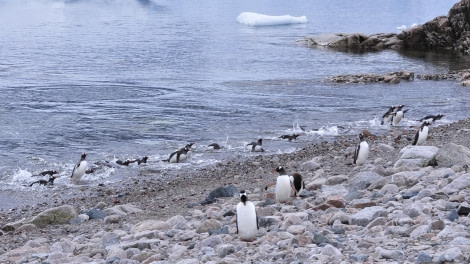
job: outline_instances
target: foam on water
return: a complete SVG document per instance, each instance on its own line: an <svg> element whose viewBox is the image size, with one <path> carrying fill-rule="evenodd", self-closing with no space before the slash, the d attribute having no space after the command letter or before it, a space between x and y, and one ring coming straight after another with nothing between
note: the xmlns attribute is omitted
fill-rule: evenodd
<svg viewBox="0 0 470 264"><path fill-rule="evenodd" d="M286 15L274 16L256 13L250 12L242 12L237 18L237 22L244 25L256 27L259 26L273 26L280 25L299 24L308 22L306 16L302 16L296 17L290 15Z"/></svg>

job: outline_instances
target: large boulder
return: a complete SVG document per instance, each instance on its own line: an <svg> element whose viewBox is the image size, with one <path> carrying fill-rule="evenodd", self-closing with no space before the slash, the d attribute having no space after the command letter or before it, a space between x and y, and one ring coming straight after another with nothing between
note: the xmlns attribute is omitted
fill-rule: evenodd
<svg viewBox="0 0 470 264"><path fill-rule="evenodd" d="M77 213L73 207L69 205L64 205L55 208L51 208L44 211L38 215L33 218L29 223L31 223L40 228L45 227L49 225L62 224L67 224L73 219L77 217Z"/></svg>
<svg viewBox="0 0 470 264"><path fill-rule="evenodd" d="M459 165L463 166L465 165L470 166L470 149L464 146L459 145L452 143L448 143L441 147L437 153L435 158L438 165L442 167L450 167L454 165Z"/></svg>
<svg viewBox="0 0 470 264"><path fill-rule="evenodd" d="M407 146L400 150L400 157L396 163L395 162L394 168L401 168L399 167L408 168L434 166L436 165L436 155L439 149L434 146Z"/></svg>

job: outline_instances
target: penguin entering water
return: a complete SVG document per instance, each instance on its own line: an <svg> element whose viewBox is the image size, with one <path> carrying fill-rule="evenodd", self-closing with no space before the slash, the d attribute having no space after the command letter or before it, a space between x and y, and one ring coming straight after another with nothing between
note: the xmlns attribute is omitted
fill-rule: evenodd
<svg viewBox="0 0 470 264"><path fill-rule="evenodd" d="M86 153L83 153L80 160L74 167L71 175L71 179L72 183L78 183L82 177L85 173L87 169L87 162L85 159L87 155Z"/></svg>
<svg viewBox="0 0 470 264"><path fill-rule="evenodd" d="M149 156L145 156L141 159L136 160L139 166L141 163L147 163L148 157Z"/></svg>
<svg viewBox="0 0 470 264"><path fill-rule="evenodd" d="M440 114L436 115L428 115L423 118L422 118L416 121L421 122L426 121L430 122L434 122L441 119L441 118L445 116L446 115Z"/></svg>
<svg viewBox="0 0 470 264"><path fill-rule="evenodd" d="M47 170L35 175L31 175L34 176L44 176L48 175L52 176L59 173L58 171L54 170Z"/></svg>
<svg viewBox="0 0 470 264"><path fill-rule="evenodd" d="M391 106L388 110L382 117L381 125L387 124L391 122L396 107L395 106Z"/></svg>
<svg viewBox="0 0 470 264"><path fill-rule="evenodd" d="M188 154L191 150L186 147L184 147L170 154L169 158L165 160L161 160L164 161L172 163L177 163L185 161L187 158Z"/></svg>
<svg viewBox="0 0 470 264"><path fill-rule="evenodd" d="M392 125L396 126L403 118L405 112L406 114L407 110L403 110L403 107L406 105L399 105L396 109L396 110L392 117Z"/></svg>
<svg viewBox="0 0 470 264"><path fill-rule="evenodd" d="M366 161L368 157L369 153L369 146L363 133L360 133L359 136L360 142L358 146L356 148L354 155L354 164L357 165L363 165Z"/></svg>
<svg viewBox="0 0 470 264"><path fill-rule="evenodd" d="M221 149L220 145L216 143L211 143L213 144L209 144L208 147L213 147L214 151L215 150Z"/></svg>
<svg viewBox="0 0 470 264"><path fill-rule="evenodd" d="M291 194L292 189L290 176L287 174L285 170L282 166L278 166L274 171L278 172L279 174L276 181L275 192L276 196L276 200L281 203L289 201Z"/></svg>
<svg viewBox="0 0 470 264"><path fill-rule="evenodd" d="M53 185L54 183L54 181L57 177L58 179L58 176L50 175L48 180L43 180L43 179L33 182L29 185L30 187L34 185L34 184L45 185L43 186L49 185Z"/></svg>
<svg viewBox="0 0 470 264"><path fill-rule="evenodd" d="M264 152L264 149L262 147L262 140L261 138L256 142L252 142L246 145L246 147L252 146L251 147L251 151L254 152Z"/></svg>
<svg viewBox="0 0 470 264"><path fill-rule="evenodd" d="M239 234L239 238L244 241L254 241L256 237L257 233L259 229L258 220L256 210L254 205L252 202L248 201L246 192L243 189L240 193L240 201L237 205L237 213L236 217L237 233Z"/></svg>
<svg viewBox="0 0 470 264"><path fill-rule="evenodd" d="M290 135L283 135L278 138L284 139L288 139L288 141L297 140L295 139L301 135L299 134L294 134Z"/></svg>
<svg viewBox="0 0 470 264"><path fill-rule="evenodd" d="M429 130L429 126L432 124L427 121L424 121L420 127L420 129L416 132L414 140L412 144L413 145L422 145L425 141L427 138Z"/></svg>

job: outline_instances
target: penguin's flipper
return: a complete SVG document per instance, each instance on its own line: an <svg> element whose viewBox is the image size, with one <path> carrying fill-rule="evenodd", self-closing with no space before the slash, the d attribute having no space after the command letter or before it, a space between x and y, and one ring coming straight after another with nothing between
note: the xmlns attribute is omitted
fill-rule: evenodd
<svg viewBox="0 0 470 264"><path fill-rule="evenodd" d="M414 140L412 144L412 145L416 145L419 137L420 130L418 130L415 135Z"/></svg>

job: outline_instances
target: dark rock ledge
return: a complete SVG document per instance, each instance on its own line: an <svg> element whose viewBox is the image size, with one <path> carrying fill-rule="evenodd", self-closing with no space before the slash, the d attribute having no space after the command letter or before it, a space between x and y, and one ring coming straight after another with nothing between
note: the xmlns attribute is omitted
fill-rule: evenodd
<svg viewBox="0 0 470 264"><path fill-rule="evenodd" d="M461 0L452 7L446 16L439 16L424 24L413 27L398 34L392 33L381 33L369 35L358 33L345 34L341 33L337 34L321 34L306 36L301 42L308 46L320 46L332 48L342 51L354 51L358 52L377 51L386 49L432 51L445 50L458 52L464 54L470 54L470 0Z"/></svg>
<svg viewBox="0 0 470 264"><path fill-rule="evenodd" d="M381 82L385 83L396 84L401 82L401 80L409 81L413 81L415 76L414 72L406 71L401 71L397 72L392 72L384 74L355 74L339 75L326 78L326 81L337 83L342 83L346 84L353 83L372 83ZM451 71L447 73L425 74L419 74L415 77L422 80L432 80L436 81L443 80L453 80L460 81L462 86L470 86L470 69L464 69L466 70L455 71Z"/></svg>

